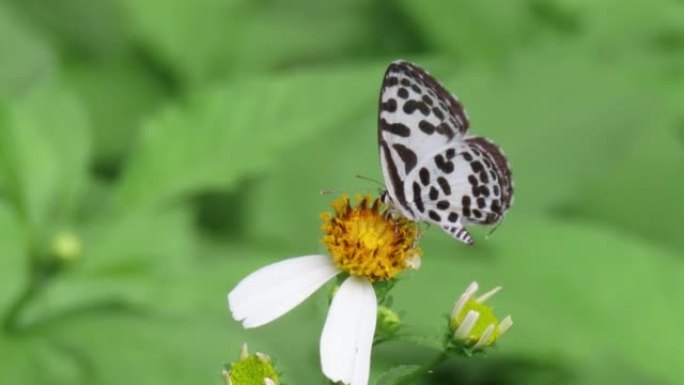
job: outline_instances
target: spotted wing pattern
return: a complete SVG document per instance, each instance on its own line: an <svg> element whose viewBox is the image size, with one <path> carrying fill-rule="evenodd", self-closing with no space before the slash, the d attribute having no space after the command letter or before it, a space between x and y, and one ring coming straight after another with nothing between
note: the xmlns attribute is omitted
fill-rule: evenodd
<svg viewBox="0 0 684 385"><path fill-rule="evenodd" d="M499 222L510 205L513 197L511 173L505 157L498 147L486 138L467 136L468 119L461 103L424 70L413 64L399 61L391 64L386 72L381 91L378 135L381 161L387 189L386 199L400 214L417 221L427 221L437 224L453 237L469 244L473 243L472 237L464 227L465 223L488 225Z"/></svg>

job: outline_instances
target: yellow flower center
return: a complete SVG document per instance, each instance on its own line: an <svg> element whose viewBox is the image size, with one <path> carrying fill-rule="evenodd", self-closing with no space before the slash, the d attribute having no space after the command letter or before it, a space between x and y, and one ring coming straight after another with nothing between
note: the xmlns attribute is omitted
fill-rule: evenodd
<svg viewBox="0 0 684 385"><path fill-rule="evenodd" d="M331 254L338 268L352 275L367 277L371 281L390 279L412 264L412 260L419 257L421 253L420 249L416 247L418 228L415 223L401 216L394 215L385 208L379 199L371 200L370 196L356 197L357 204L354 208L350 203L349 199L346 195L332 202L334 214L324 212L321 216L323 221L322 230L324 234L322 241L326 246Z"/></svg>

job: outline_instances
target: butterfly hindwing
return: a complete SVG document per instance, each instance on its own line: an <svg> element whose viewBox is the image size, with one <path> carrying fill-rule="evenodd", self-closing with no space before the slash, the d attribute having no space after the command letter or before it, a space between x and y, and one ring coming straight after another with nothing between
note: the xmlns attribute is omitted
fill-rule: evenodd
<svg viewBox="0 0 684 385"><path fill-rule="evenodd" d="M472 238L464 226L468 221L463 212L462 206L459 199L468 188L464 171L467 171L467 163L461 155L463 145L454 146L450 144L429 157L424 158L423 162L417 167L415 172L408 175L405 181L410 190L407 194L407 198L412 202L416 212L416 220L422 220L437 224L449 234L455 238L467 244L472 244Z"/></svg>

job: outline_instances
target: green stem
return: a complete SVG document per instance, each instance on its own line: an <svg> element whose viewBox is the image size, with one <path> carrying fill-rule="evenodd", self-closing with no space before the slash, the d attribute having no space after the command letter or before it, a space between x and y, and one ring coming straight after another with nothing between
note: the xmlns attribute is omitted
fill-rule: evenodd
<svg viewBox="0 0 684 385"><path fill-rule="evenodd" d="M49 266L46 268L34 268L30 275L28 284L24 288L20 295L10 305L2 322L5 330L9 332L17 332L20 328L21 316L25 309L37 295L38 296L57 271L56 266Z"/></svg>
<svg viewBox="0 0 684 385"><path fill-rule="evenodd" d="M421 366L413 372L408 374L404 376L397 382L393 385L404 385L413 383L417 379L424 375L432 371L450 357L446 351L442 351L442 352L430 361Z"/></svg>

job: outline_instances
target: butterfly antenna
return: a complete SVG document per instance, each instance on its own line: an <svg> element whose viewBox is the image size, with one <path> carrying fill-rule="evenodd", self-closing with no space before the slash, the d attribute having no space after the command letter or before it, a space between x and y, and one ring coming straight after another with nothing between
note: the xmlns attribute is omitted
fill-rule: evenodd
<svg viewBox="0 0 684 385"><path fill-rule="evenodd" d="M383 188L385 187L384 183L378 181L372 178L358 174L357 173L356 178L359 179L372 182L377 184L383 187Z"/></svg>
<svg viewBox="0 0 684 385"><path fill-rule="evenodd" d="M494 232L497 230L502 223L504 221L500 221L485 235L485 239L489 240Z"/></svg>
<svg viewBox="0 0 684 385"><path fill-rule="evenodd" d="M343 189L325 189L327 190L322 190L319 192L321 196L322 195L326 195L330 194L343 192Z"/></svg>
<svg viewBox="0 0 684 385"><path fill-rule="evenodd" d="M375 190L372 188L341 188L339 189L331 189L321 190L320 193L322 195L334 194L345 193L367 192Z"/></svg>

